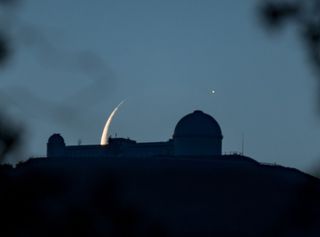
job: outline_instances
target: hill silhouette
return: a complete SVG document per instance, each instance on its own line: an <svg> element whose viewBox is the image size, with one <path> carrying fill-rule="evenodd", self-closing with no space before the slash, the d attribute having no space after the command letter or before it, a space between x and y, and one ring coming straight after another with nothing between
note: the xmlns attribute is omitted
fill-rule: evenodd
<svg viewBox="0 0 320 237"><path fill-rule="evenodd" d="M282 236L320 236L320 180L295 169L272 165L263 165L248 157L237 155L225 155L217 157L155 157L151 159L137 158L105 159L89 157L85 158L43 158L31 159L13 168L7 165L1 166L0 190L1 210L1 223L0 236L55 236L59 235L80 236Z"/></svg>

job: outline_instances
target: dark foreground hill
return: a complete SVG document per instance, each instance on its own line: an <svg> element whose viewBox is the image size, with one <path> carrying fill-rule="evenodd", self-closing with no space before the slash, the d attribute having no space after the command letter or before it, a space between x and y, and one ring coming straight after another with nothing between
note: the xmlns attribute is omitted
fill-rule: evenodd
<svg viewBox="0 0 320 237"><path fill-rule="evenodd" d="M0 189L1 221L0 236L249 236L304 236L320 237L320 180L294 169L260 164L248 158L240 156L223 156L217 158L189 159L165 158L143 159L95 159L91 158L71 159L53 159L46 158L29 160L13 169L3 165L0 170Z"/></svg>

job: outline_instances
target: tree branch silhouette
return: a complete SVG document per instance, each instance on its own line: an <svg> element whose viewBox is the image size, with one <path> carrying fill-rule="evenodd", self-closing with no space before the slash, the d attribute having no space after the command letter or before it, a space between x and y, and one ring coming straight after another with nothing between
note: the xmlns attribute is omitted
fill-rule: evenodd
<svg viewBox="0 0 320 237"><path fill-rule="evenodd" d="M0 164L4 160L8 153L9 153L13 150L15 150L20 142L21 138L21 131L20 131L12 125L11 120L7 119L3 114L3 111L0 111ZM9 34L7 31L6 19L0 18L1 27L0 28L0 68L5 67L9 59L13 53L10 39L9 38ZM0 0L0 9L8 10L7 7L16 7L19 0Z"/></svg>
<svg viewBox="0 0 320 237"><path fill-rule="evenodd" d="M294 25L298 30L298 35L303 43L313 69L318 80L318 88L317 109L320 114L320 0L310 0L306 1L292 0L294 1L282 0L278 1L272 0L268 0L259 6L259 16L261 17L262 21L268 30L280 32L286 25Z"/></svg>

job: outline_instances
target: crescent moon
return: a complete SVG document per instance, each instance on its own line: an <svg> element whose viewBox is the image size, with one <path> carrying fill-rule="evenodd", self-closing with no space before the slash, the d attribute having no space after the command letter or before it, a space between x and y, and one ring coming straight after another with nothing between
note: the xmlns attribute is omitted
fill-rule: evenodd
<svg viewBox="0 0 320 237"><path fill-rule="evenodd" d="M108 134L109 128L113 118L115 115L120 106L126 101L124 99L122 102L121 101L117 107L115 107L115 108L109 116L107 120L102 133L100 145L108 145Z"/></svg>

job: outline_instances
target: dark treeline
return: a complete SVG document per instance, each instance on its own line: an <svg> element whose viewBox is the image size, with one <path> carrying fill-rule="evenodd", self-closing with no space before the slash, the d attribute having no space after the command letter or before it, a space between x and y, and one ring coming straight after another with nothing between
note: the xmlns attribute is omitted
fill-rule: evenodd
<svg viewBox="0 0 320 237"><path fill-rule="evenodd" d="M298 236L308 237L319 236L320 230L320 180L296 170L275 166L261 165L255 162L237 161L237 157L227 160L190 160L168 159L96 159L92 157L75 159L51 158L34 159L21 164L15 169L7 165L0 167L0 214L1 220L0 236L7 236L109 236L244 236L248 237L265 236L293 237Z"/></svg>

